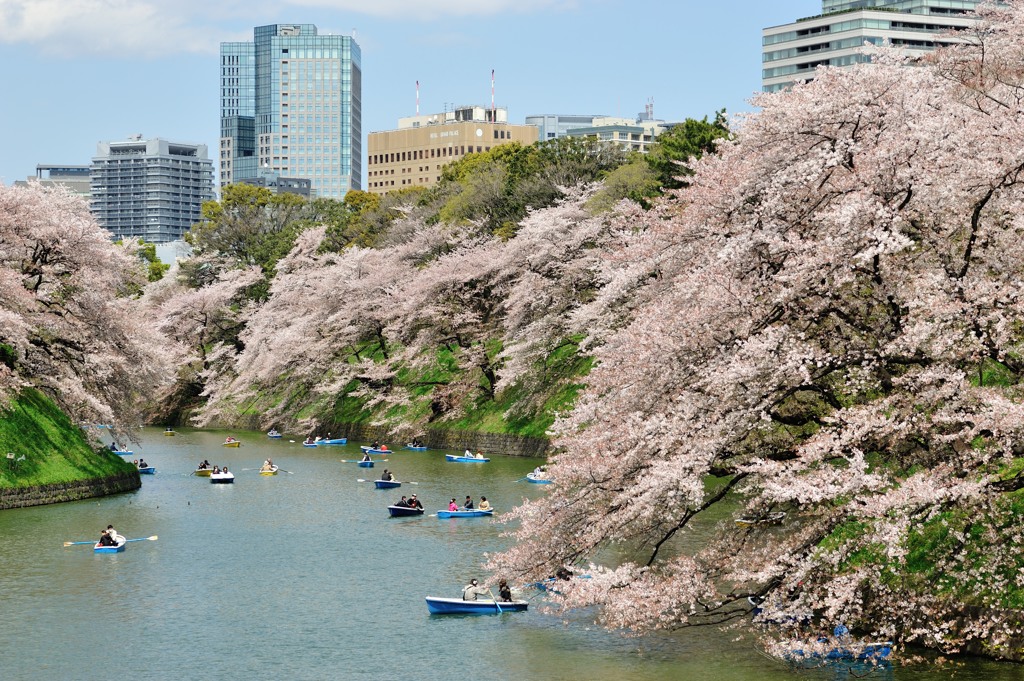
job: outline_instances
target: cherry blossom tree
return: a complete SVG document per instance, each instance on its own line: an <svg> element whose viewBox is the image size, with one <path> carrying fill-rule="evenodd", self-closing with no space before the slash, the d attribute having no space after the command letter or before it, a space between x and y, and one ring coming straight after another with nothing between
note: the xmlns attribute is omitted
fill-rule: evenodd
<svg viewBox="0 0 1024 681"><path fill-rule="evenodd" d="M607 254L603 290L574 318L594 320L595 367L579 405L555 426L554 492L514 511L516 547L492 558L491 567L507 577L540 580L566 567L591 574L566 583L559 598L566 609L599 604L604 625L639 630L720 623L747 616L747 596L764 599L763 619L798 637L841 622L868 635L923 642L950 650L976 645L1006 655L1005 642L1024 630L1013 608L1019 606L1022 533L1016 520L1024 478L1020 446L1024 417L1020 396L1024 246L1024 107L1024 4L1016 0L980 10L985 20L971 40L910 66L883 50L872 65L819 70L812 82L752 100L762 110L743 119L734 140L720 143L720 153L693 164L689 184L645 214L623 210L619 246Z"/></svg>
<svg viewBox="0 0 1024 681"><path fill-rule="evenodd" d="M159 351L159 339L140 318L132 294L146 283L146 272L135 239L115 245L90 217L86 203L68 190L31 183L25 187L0 187L0 349L0 399L6 403L24 386L34 386L49 394L74 421L114 424L120 438L141 422L140 408L165 378L165 366Z"/></svg>

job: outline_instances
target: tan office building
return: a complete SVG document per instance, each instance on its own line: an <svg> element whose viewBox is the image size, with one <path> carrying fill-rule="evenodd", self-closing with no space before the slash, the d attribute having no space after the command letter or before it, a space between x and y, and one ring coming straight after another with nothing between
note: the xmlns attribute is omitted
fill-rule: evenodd
<svg viewBox="0 0 1024 681"><path fill-rule="evenodd" d="M462 107L449 112L399 119L399 129L389 131L369 133L367 138L368 156L367 192L379 194L414 186L432 186L439 180L443 166L470 153L484 152L502 144L513 142L529 145L538 141L538 127L534 125L510 125L507 121L507 110L481 107Z"/></svg>

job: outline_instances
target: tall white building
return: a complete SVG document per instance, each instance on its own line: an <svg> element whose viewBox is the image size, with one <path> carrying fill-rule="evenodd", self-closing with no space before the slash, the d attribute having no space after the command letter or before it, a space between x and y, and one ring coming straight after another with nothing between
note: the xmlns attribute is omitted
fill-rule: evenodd
<svg viewBox="0 0 1024 681"><path fill-rule="evenodd" d="M178 143L158 138L143 140L140 134L126 141L99 143L90 170L91 193L90 210L99 225L109 231L114 239L135 236L152 243L163 243L180 239L200 219L202 203L213 199L213 171L206 145Z"/></svg>
<svg viewBox="0 0 1024 681"><path fill-rule="evenodd" d="M822 15L800 19L793 23L764 29L762 38L763 52L762 86L765 92L778 91L796 82L812 79L816 68L823 65L842 67L867 61L869 57L858 53L865 43L881 45L886 42L914 54L927 52L942 44L941 34L971 26L976 19L972 14L979 0L822 0Z"/></svg>

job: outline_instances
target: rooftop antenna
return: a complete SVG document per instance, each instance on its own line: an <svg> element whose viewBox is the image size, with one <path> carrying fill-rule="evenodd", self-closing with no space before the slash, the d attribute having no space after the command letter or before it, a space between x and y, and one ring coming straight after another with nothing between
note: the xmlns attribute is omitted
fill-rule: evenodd
<svg viewBox="0 0 1024 681"><path fill-rule="evenodd" d="M492 116L491 121L492 123L496 122L495 98L494 97L494 86L495 72L492 68L491 79L491 94Z"/></svg>
<svg viewBox="0 0 1024 681"><path fill-rule="evenodd" d="M419 98L419 82L417 79L416 84L416 116L418 117L420 113Z"/></svg>

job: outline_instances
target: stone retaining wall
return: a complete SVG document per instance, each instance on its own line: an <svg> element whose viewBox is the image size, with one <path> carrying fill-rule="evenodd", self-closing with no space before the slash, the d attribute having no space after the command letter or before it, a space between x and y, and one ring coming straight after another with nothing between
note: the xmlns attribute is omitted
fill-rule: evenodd
<svg viewBox="0 0 1024 681"><path fill-rule="evenodd" d="M4 509L44 505L109 495L134 490L141 487L141 480L138 471L129 471L114 476L62 483L21 488L10 488L0 489L0 510Z"/></svg>
<svg viewBox="0 0 1024 681"><path fill-rule="evenodd" d="M492 454L529 457L542 457L547 455L551 444L545 439L505 434L483 433L479 432L435 429L427 428L420 439L431 449L447 449L459 451L467 449ZM335 437L347 437L352 442L367 442L378 441L387 443L393 448L400 448L408 439L399 438L385 428L362 424L342 423L321 426L317 434L325 437L328 431Z"/></svg>

